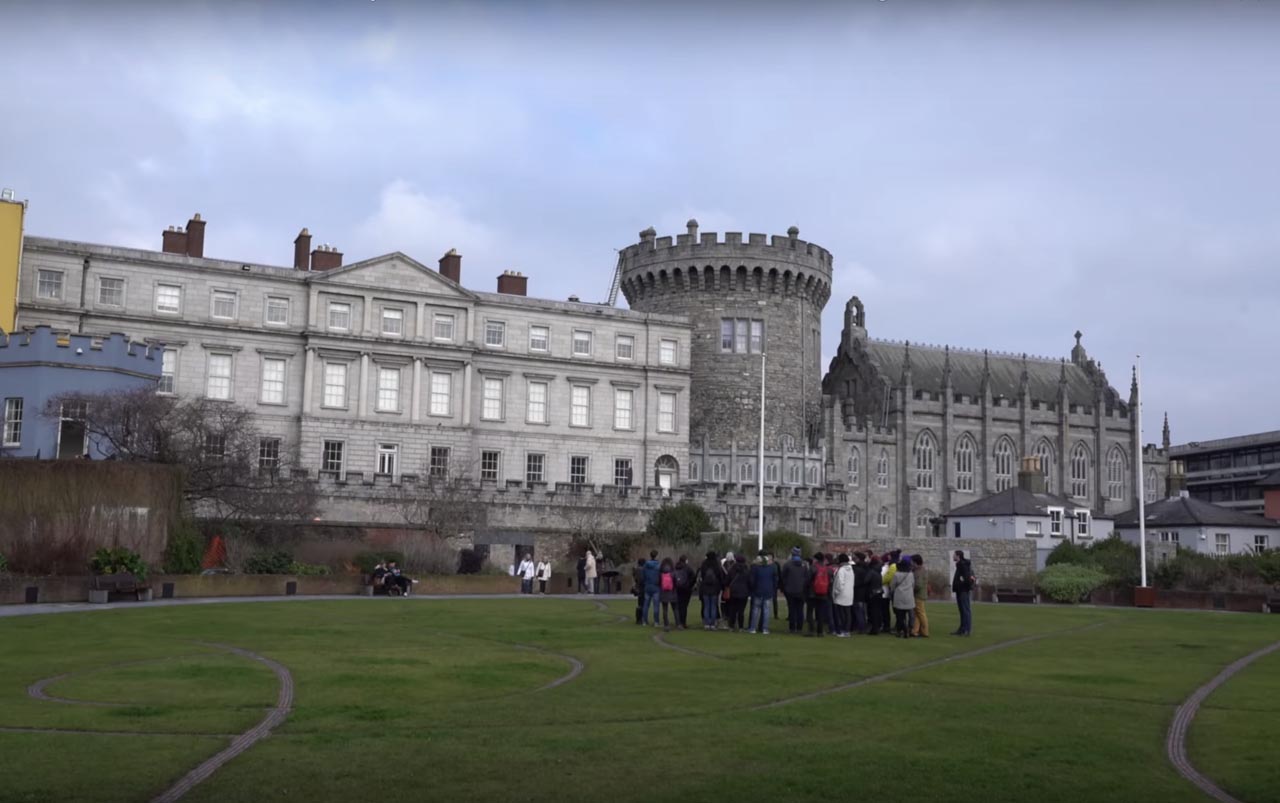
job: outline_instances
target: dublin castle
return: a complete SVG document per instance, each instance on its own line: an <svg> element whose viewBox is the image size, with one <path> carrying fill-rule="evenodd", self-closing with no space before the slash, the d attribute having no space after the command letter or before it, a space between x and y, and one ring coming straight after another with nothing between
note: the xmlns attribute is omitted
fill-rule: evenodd
<svg viewBox="0 0 1280 803"><path fill-rule="evenodd" d="M1078 500L1099 513L1115 514L1164 486L1165 450L1147 446L1148 474L1135 489L1133 460L1140 445L1133 415L1133 391L1123 398L1077 338L1068 358L1057 359L885 341L870 337L864 304L849 298L839 348L823 375L821 316L832 288L833 255L790 229L783 235L700 232L696 220L674 238L648 229L620 252L615 279L630 308L529 296L529 276L498 270L492 290L477 290L454 250L433 268L397 251L347 264L337 248L313 244L306 228L294 240L291 263L268 265L205 256L206 221L195 215L186 226L162 231L158 252L26 235L22 242L15 327L95 335L123 332L161 353L159 391L235 402L256 414L264 461L287 454L326 491L326 520L367 524L392 518L378 501L394 487L459 473L475 480L515 530L554 529L562 507L589 504L636 512L618 529L640 529L648 510L674 499L693 499L711 511L722 530L753 532L760 482L764 485L767 530L780 527L823 538L872 539L939 535L940 516L950 509L1012 485L1022 456L1040 456L1051 492ZM766 413L761 424L761 372Z"/></svg>

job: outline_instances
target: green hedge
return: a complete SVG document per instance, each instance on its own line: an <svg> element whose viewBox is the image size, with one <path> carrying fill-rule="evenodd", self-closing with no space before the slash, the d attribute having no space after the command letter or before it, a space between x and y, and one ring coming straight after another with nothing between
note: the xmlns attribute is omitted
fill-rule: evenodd
<svg viewBox="0 0 1280 803"><path fill-rule="evenodd" d="M148 566L137 553L125 547L105 547L96 550L91 559L89 569L96 575L121 574L127 573L132 574L141 579L145 579L148 572Z"/></svg>
<svg viewBox="0 0 1280 803"><path fill-rule="evenodd" d="M1047 567L1038 574L1037 585L1040 591L1054 601L1069 603L1085 601L1090 593L1106 584L1109 577L1097 567L1066 563L1059 563Z"/></svg>
<svg viewBox="0 0 1280 803"><path fill-rule="evenodd" d="M1128 543L1114 535L1106 539L1084 546L1068 541L1061 542L1046 558L1046 568L1058 565L1082 566L1095 569L1105 576L1104 584L1123 587L1135 586L1140 582L1139 550L1137 545Z"/></svg>

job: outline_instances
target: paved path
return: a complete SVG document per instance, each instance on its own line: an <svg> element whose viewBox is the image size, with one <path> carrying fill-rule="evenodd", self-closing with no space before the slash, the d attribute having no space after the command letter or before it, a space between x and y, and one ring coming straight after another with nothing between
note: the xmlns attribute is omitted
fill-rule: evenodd
<svg viewBox="0 0 1280 803"><path fill-rule="evenodd" d="M1238 799L1218 786L1210 779L1198 772L1189 761L1186 748L1186 734L1200 706L1209 695L1230 678L1255 660L1280 649L1280 642L1276 642L1236 661L1225 668L1210 681L1195 691L1177 710L1167 736L1166 746L1168 758L1180 774L1204 792L1222 803L1241 803Z"/></svg>

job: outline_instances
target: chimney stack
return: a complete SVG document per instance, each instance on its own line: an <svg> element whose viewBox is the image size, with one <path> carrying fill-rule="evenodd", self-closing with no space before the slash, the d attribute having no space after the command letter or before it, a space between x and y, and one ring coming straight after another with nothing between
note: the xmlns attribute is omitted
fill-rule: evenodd
<svg viewBox="0 0 1280 803"><path fill-rule="evenodd" d="M461 257L456 251L456 249L451 248L439 261L439 273L446 278L460 285Z"/></svg>
<svg viewBox="0 0 1280 803"><path fill-rule="evenodd" d="M306 271L310 270L310 262L311 236L307 228L304 227L294 241L295 246L294 263L295 270Z"/></svg>
<svg viewBox="0 0 1280 803"><path fill-rule="evenodd" d="M1022 459L1018 477L1018 486L1021 490L1036 494L1047 494L1046 481L1041 466L1041 462L1039 456L1030 456Z"/></svg>
<svg viewBox="0 0 1280 803"><path fill-rule="evenodd" d="M497 277L497 292L501 294L520 296L527 296L527 278L520 272L507 270Z"/></svg>
<svg viewBox="0 0 1280 803"><path fill-rule="evenodd" d="M170 225L162 234L162 251L165 253L186 255L187 251L187 233L183 230Z"/></svg>
<svg viewBox="0 0 1280 803"><path fill-rule="evenodd" d="M343 254L328 244L323 244L311 252L311 270L318 272L328 271L341 267Z"/></svg>
<svg viewBox="0 0 1280 803"><path fill-rule="evenodd" d="M1187 489L1187 481L1183 462L1179 460L1171 460L1169 463L1169 472L1166 479L1167 497L1174 498L1186 495Z"/></svg>
<svg viewBox="0 0 1280 803"><path fill-rule="evenodd" d="M202 220L199 213L195 213L188 223L186 233L186 254L191 257L199 258L203 257L205 230L206 221Z"/></svg>

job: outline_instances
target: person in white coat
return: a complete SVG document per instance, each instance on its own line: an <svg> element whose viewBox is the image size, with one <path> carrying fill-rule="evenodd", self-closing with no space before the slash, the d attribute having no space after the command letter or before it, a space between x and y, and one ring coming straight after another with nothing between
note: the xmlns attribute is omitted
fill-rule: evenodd
<svg viewBox="0 0 1280 803"><path fill-rule="evenodd" d="M849 556L843 553L838 556L838 567L834 578L832 599L835 609L835 635L839 638L847 638L851 635L856 577Z"/></svg>
<svg viewBox="0 0 1280 803"><path fill-rule="evenodd" d="M585 570L585 584L587 593L593 594L598 593L598 584L597 561L593 550L588 549L585 556L586 561Z"/></svg>
<svg viewBox="0 0 1280 803"><path fill-rule="evenodd" d="M549 561L543 560L538 562L536 569L536 578L539 583L539 593L546 595L547 584L550 579L552 569Z"/></svg>
<svg viewBox="0 0 1280 803"><path fill-rule="evenodd" d="M532 594L533 582L536 572L536 567L532 559L531 554L526 553L523 559L517 568L516 574L521 578L521 593L526 594Z"/></svg>

